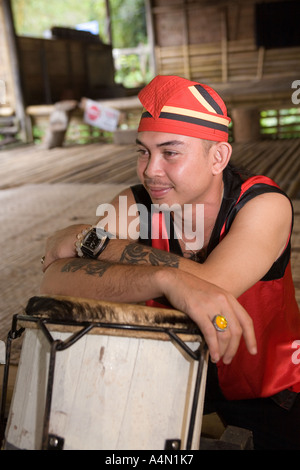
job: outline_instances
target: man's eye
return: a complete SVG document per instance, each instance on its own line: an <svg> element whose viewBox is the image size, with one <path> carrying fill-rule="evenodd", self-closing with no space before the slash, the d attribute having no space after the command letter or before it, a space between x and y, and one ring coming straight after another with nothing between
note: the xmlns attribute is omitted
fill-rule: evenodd
<svg viewBox="0 0 300 470"><path fill-rule="evenodd" d="M164 151L164 156L167 158L171 158L176 156L177 154L177 152L173 151Z"/></svg>
<svg viewBox="0 0 300 470"><path fill-rule="evenodd" d="M149 152L147 150L141 149L137 149L138 156L144 158L148 158L149 156Z"/></svg>

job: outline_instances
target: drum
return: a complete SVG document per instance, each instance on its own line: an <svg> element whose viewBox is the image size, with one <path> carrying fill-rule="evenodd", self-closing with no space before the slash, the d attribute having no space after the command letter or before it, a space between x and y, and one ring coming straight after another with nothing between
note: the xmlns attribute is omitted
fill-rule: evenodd
<svg viewBox="0 0 300 470"><path fill-rule="evenodd" d="M5 433L5 449L122 450L199 449L208 353L206 345L196 325L184 314L175 310L63 297L40 296L30 299L23 315L17 315L18 326L24 329L22 348L16 380Z"/></svg>

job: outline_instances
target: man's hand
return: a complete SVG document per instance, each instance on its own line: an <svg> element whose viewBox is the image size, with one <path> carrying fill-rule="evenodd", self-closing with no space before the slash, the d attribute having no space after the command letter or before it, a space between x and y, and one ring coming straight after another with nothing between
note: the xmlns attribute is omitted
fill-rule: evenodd
<svg viewBox="0 0 300 470"><path fill-rule="evenodd" d="M182 271L174 269L170 271L161 271L161 277L160 282L164 295L175 308L188 314L191 318L198 326L205 338L209 349L212 361L217 363L222 357L224 364L229 364L232 360L239 346L242 335L245 340L247 348L250 354L256 354L257 350L255 334L252 319L245 310L234 297L233 295L214 285ZM222 315L228 320L228 328L223 332L218 332L213 325L212 321L215 315Z"/></svg>
<svg viewBox="0 0 300 470"><path fill-rule="evenodd" d="M72 225L62 229L55 232L48 238L46 242L45 257L43 265L43 271L45 272L49 265L58 259L67 258L71 258L77 256L76 248L75 244L77 240L77 235L81 233L85 228L89 228L92 226L85 224L86 225L78 224L76 225Z"/></svg>

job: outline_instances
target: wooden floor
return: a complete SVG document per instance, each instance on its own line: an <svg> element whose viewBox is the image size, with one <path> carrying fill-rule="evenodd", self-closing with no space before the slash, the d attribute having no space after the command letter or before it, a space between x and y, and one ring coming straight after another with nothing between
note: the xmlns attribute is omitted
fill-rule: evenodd
<svg viewBox="0 0 300 470"><path fill-rule="evenodd" d="M295 199L300 198L300 139L293 140L269 141L256 142L248 144L233 144L232 162L242 166L248 169L255 174L262 174L271 178L288 194L291 199Z"/></svg>
<svg viewBox="0 0 300 470"><path fill-rule="evenodd" d="M18 147L14 149L0 152L0 172L1 176L0 189L9 188L26 184L57 183L71 183L92 184L103 183L130 184L137 181L136 172L136 153L134 145L120 145L96 143L88 145L81 145L45 150L41 145L37 146L31 145Z"/></svg>
<svg viewBox="0 0 300 470"><path fill-rule="evenodd" d="M134 145L119 145L98 143L89 145L82 145L46 150L39 146L24 146L9 150L0 151L0 189L8 188L25 184L58 183L83 183L87 184L110 183L130 184L137 181L135 169L136 154ZM239 166L243 166L255 173L264 174L274 179L292 199L300 198L300 138L295 140L265 141L248 144L233 144L233 152L232 161Z"/></svg>

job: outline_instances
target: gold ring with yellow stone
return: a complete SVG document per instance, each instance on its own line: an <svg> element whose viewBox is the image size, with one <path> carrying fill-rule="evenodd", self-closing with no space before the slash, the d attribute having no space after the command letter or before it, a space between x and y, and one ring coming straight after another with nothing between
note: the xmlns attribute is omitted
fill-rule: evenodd
<svg viewBox="0 0 300 470"><path fill-rule="evenodd" d="M213 319L213 321L212 321L215 328L218 332L222 332L226 331L228 324L227 319L222 315L216 315Z"/></svg>

